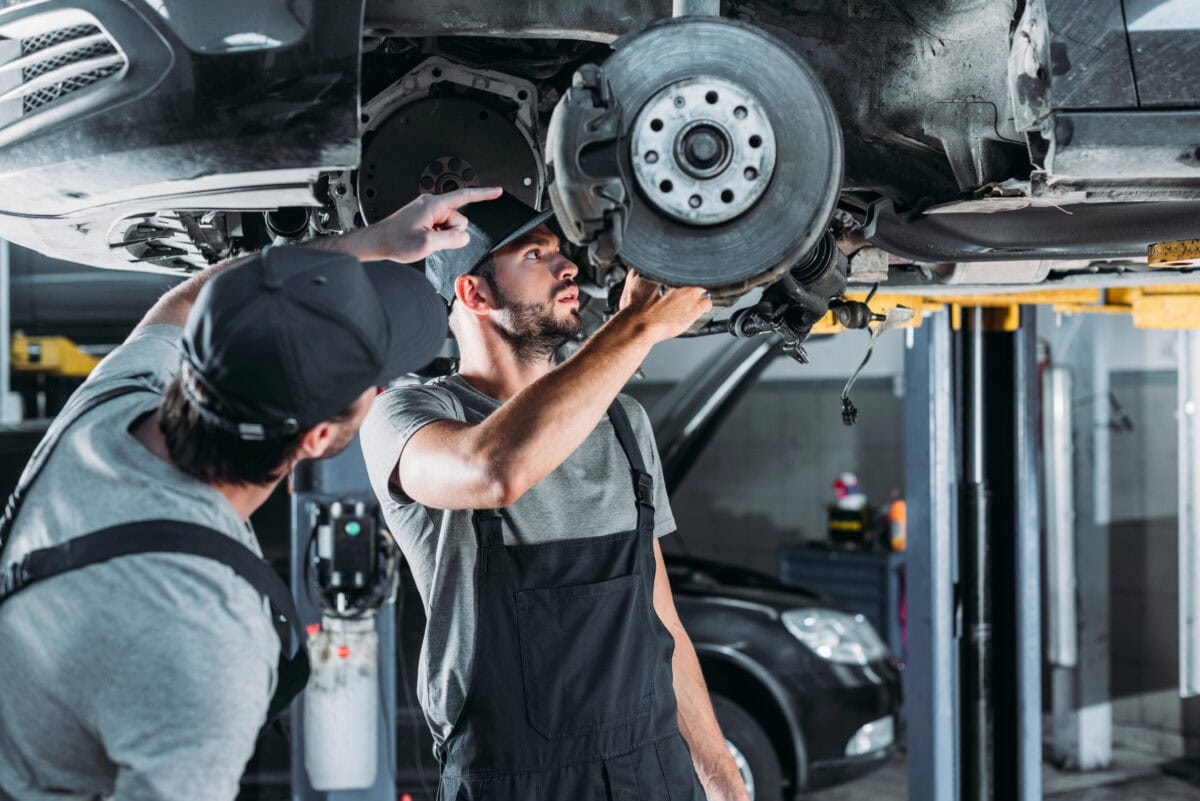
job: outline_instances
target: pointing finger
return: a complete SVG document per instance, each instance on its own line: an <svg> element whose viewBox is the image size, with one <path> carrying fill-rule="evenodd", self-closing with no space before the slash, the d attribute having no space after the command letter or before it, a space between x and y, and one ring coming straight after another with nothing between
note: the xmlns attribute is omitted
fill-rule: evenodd
<svg viewBox="0 0 1200 801"><path fill-rule="evenodd" d="M443 207L455 209L471 203L496 199L503 193L503 189L499 187L481 187L479 188L465 188L436 196L438 200Z"/></svg>

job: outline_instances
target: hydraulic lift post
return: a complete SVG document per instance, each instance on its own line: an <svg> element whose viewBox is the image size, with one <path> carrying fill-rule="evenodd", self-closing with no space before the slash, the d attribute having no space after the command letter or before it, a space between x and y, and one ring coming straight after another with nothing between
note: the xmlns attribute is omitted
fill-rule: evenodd
<svg viewBox="0 0 1200 801"><path fill-rule="evenodd" d="M905 360L905 495L908 504L907 635L907 665L903 675L908 735L908 798L926 801L958 801L957 656L954 651L954 584L958 575L955 554L958 529L954 429L946 423L953 418L953 392L950 326L946 311L930 314L919 328L909 329Z"/></svg>
<svg viewBox="0 0 1200 801"><path fill-rule="evenodd" d="M981 447L970 446L974 458L967 468L978 483L974 494L987 502L976 526L964 527L964 659L969 653L981 662L978 685L964 684L964 719L970 714L973 730L964 726L964 737L974 735L970 759L980 761L974 785L964 788L963 798L1041 801L1041 673L1038 427L1038 376L1036 346L1036 309L1028 307L996 310L974 309L964 339L972 364L969 372L970 408L978 410L979 418L971 420L969 439L982 438ZM972 621L983 629L971 637Z"/></svg>
<svg viewBox="0 0 1200 801"><path fill-rule="evenodd" d="M939 801L1002 799L1041 801L1040 551L1038 514L1036 333L1033 309L1022 309L1017 330L996 330L996 312L964 310L965 330L952 335L946 313L930 314L920 328L911 331L906 358L906 494L909 504L907 667L904 674L908 729L909 797ZM957 409L961 425L950 425Z"/></svg>
<svg viewBox="0 0 1200 801"><path fill-rule="evenodd" d="M962 801L992 801L995 792L993 768L993 570L990 471L987 461L990 443L989 414L995 411L992 404L985 401L986 383L984 374L988 356L985 344L985 308L975 307L962 310L962 327L957 337L960 348L960 388L961 440L963 448L960 542L960 631L962 787Z"/></svg>

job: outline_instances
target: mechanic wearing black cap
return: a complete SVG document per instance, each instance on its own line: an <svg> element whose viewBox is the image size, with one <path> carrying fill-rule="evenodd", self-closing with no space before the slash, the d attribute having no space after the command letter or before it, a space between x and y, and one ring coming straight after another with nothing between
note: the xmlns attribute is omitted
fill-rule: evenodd
<svg viewBox="0 0 1200 801"><path fill-rule="evenodd" d="M634 399L617 394L655 344L683 332L712 305L698 288L665 289L630 274L618 312L567 361L555 368L551 355L581 330L576 265L564 257L544 214L507 195L470 210L469 245L427 258L426 275L451 307L450 324L462 356L458 374L381 394L366 419L361 439L371 481L414 575L428 615L417 689L443 765L439 798L563 799L745 800L746 790L715 719L692 645L677 616L656 538L675 530L648 417Z"/></svg>
<svg viewBox="0 0 1200 801"><path fill-rule="evenodd" d="M360 264L362 259L416 262L435 250L467 244L461 204L496 197L498 190L475 190L417 200L376 225L307 247L272 247L242 260L211 268L172 289L148 312L128 340L104 360L67 404L23 474L10 531L0 556L0 799L232 799L269 709L303 685L307 665L302 648L292 661L280 660L281 644L265 601L286 613L291 597L266 565L247 519L298 460L334 455L351 441L378 386L433 359L445 339L445 307L417 270L392 263ZM111 558L117 542L133 542L132 552Z"/></svg>

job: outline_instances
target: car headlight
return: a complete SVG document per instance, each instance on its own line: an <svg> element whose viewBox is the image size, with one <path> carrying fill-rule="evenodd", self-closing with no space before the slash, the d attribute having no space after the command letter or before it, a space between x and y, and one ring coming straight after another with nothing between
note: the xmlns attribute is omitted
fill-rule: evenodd
<svg viewBox="0 0 1200 801"><path fill-rule="evenodd" d="M839 663L865 665L886 655L888 650L871 624L862 616L829 609L793 609L782 613L782 619L789 632L820 657Z"/></svg>

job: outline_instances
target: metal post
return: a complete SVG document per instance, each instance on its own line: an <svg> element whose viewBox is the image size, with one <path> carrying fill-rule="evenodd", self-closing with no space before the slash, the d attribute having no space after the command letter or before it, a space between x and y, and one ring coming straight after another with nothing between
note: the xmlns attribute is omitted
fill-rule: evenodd
<svg viewBox="0 0 1200 801"><path fill-rule="evenodd" d="M905 443L906 497L909 509L907 596L908 628L908 664L903 676L908 718L908 798L924 801L954 801L958 798L957 675L954 648L954 622L955 542L958 528L953 419L951 353L948 314L943 312L928 316L921 327L913 331L905 359Z"/></svg>
<svg viewBox="0 0 1200 801"><path fill-rule="evenodd" d="M379 610L376 620L379 654L380 707L377 723L378 772L373 786L363 790L344 790L321 793L312 788L305 771L304 718L304 695L299 696L291 705L291 800L298 801L392 801L396 798L396 752L395 743L396 721L396 618L394 605L388 604ZM313 523L309 514L312 503L359 498L375 503L357 437L351 445L335 457L318 461L299 463L294 476L291 503L291 579L298 610L305 624L318 623L322 617L320 611L307 592L307 574L304 568Z"/></svg>
<svg viewBox="0 0 1200 801"><path fill-rule="evenodd" d="M966 801L991 801L994 793L993 765L992 660L992 575L990 493L985 457L988 451L986 427L990 410L985 402L984 364L985 356L983 308L977 307L963 313L964 324L970 320L970 327L962 333L963 355L962 408L965 458L962 494L960 585L962 602L961 664L962 766L962 798Z"/></svg>
<svg viewBox="0 0 1200 801"><path fill-rule="evenodd" d="M1073 456L1072 378L1070 369L1055 365L1045 371L1043 381L1043 434L1045 473L1046 521L1046 537L1048 661L1055 668L1075 668L1078 661L1077 632L1074 483Z"/></svg>
<svg viewBox="0 0 1200 801"><path fill-rule="evenodd" d="M1042 762L1039 496L1037 452L1038 432L1038 378L1035 309L1022 308L1017 331L989 330L984 336L988 369L986 434L988 443L986 470L991 502L988 522L994 535L992 549L992 645L991 657L993 738L992 767L994 798L1018 801L1041 801Z"/></svg>
<svg viewBox="0 0 1200 801"><path fill-rule="evenodd" d="M1185 698L1200 695L1200 453L1196 452L1200 444L1200 331L1188 330L1179 332L1177 355L1178 367L1179 515L1178 528L1178 543L1180 695Z"/></svg>
<svg viewBox="0 0 1200 801"><path fill-rule="evenodd" d="M12 339L10 247L8 241L0 240L0 425L11 424L19 421L9 414L11 386L11 345Z"/></svg>

